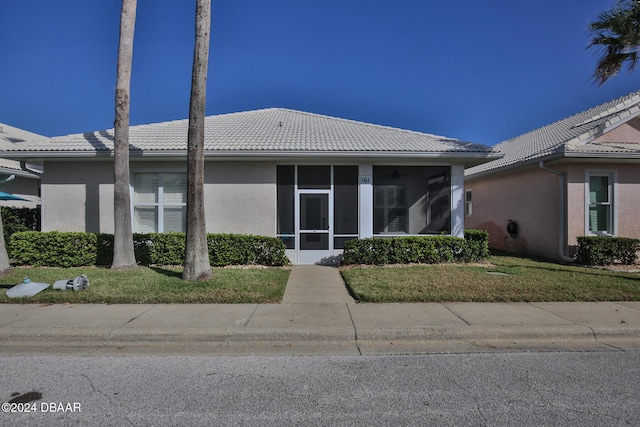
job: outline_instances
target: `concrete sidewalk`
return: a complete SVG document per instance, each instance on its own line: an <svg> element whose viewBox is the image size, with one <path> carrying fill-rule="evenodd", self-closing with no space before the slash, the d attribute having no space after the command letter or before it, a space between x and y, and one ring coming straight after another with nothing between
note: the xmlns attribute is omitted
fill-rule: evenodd
<svg viewBox="0 0 640 427"><path fill-rule="evenodd" d="M364 304L319 302L305 303L219 305L133 305L73 304L38 305L0 304L0 355L69 354L79 355L186 354L247 355L252 354L390 354L520 350L640 350L640 302L560 303L482 303Z"/></svg>

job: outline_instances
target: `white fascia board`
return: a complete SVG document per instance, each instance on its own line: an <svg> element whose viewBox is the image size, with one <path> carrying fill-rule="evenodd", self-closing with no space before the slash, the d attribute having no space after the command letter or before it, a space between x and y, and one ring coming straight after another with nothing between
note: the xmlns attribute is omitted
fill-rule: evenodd
<svg viewBox="0 0 640 427"><path fill-rule="evenodd" d="M547 162L565 159L569 161L573 161L588 160L592 161L596 160L609 161L635 162L640 160L640 153L609 152L581 152L566 152L563 154L558 154L530 159L529 160L502 166L486 170L472 174L465 174L465 181L471 182L477 179L490 175L508 172L513 170L520 169L537 165L541 160Z"/></svg>
<svg viewBox="0 0 640 427"><path fill-rule="evenodd" d="M0 157L8 159L21 160L28 160L32 163L34 159L57 158L65 159L72 158L104 158L113 157L113 153L110 151L9 151L7 152L0 152Z"/></svg>
<svg viewBox="0 0 640 427"><path fill-rule="evenodd" d="M578 151L574 152L569 152L565 153L565 157L573 159L579 159L583 158L592 160L592 159L615 160L631 160L640 159L640 152L583 152Z"/></svg>
<svg viewBox="0 0 640 427"><path fill-rule="evenodd" d="M231 150L229 151L205 151L205 158L244 159L253 157L258 158L341 158L376 159L380 158L395 159L416 159L463 160L487 161L501 158L503 154L492 152L435 152L431 153L419 152L371 151L285 151ZM0 152L0 157L15 159L63 159L76 158L80 159L97 158L108 158L113 157L113 151L35 151L25 152L11 151L9 152ZM187 150L164 150L162 151L130 151L130 158L186 158Z"/></svg>
<svg viewBox="0 0 640 427"><path fill-rule="evenodd" d="M554 153L554 154L530 158L525 160L499 166L471 174L465 174L465 180L469 181L489 175L506 172L514 170L538 165L541 160L547 162L564 158L565 156L561 154Z"/></svg>

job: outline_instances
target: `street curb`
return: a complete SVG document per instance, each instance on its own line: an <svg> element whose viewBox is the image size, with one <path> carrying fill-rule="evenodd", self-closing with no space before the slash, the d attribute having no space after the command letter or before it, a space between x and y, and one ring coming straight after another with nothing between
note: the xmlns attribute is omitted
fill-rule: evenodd
<svg viewBox="0 0 640 427"><path fill-rule="evenodd" d="M323 328L299 330L287 329L250 329L233 328L221 330L183 329L161 330L130 328L119 328L115 330L59 329L22 330L18 328L3 330L0 334L1 345L24 345L30 342L41 343L49 341L61 343L69 342L107 345L111 343L141 342L176 343L219 342L303 342L431 342L471 342L497 340L537 341L546 340L552 341L570 340L594 341L608 338L640 340L640 328L595 328L579 325L536 327L528 326L490 327L470 326L462 328L439 327L433 328L363 328L355 330L351 328Z"/></svg>

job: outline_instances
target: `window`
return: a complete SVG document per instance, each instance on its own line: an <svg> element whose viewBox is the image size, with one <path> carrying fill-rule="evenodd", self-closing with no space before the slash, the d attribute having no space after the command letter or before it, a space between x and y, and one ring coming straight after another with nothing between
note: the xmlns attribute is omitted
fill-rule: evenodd
<svg viewBox="0 0 640 427"><path fill-rule="evenodd" d="M182 173L141 173L133 175L133 231L137 233L170 232L174 231L181 232L186 232L186 209L187 175Z"/></svg>
<svg viewBox="0 0 640 427"><path fill-rule="evenodd" d="M465 193L465 216L468 217L472 215L472 190L466 190Z"/></svg>
<svg viewBox="0 0 640 427"><path fill-rule="evenodd" d="M586 211L587 234L598 234L615 235L614 218L614 174L609 172L587 172Z"/></svg>
<svg viewBox="0 0 640 427"><path fill-rule="evenodd" d="M294 218L295 214L294 210L295 194L295 166L282 165L277 167L277 236L284 242L287 249L295 249L295 222Z"/></svg>
<svg viewBox="0 0 640 427"><path fill-rule="evenodd" d="M405 199L406 191L406 186L401 184L391 184L387 185L376 185L374 188L374 233L407 233L407 211Z"/></svg>
<svg viewBox="0 0 640 427"><path fill-rule="evenodd" d="M344 242L358 237L358 166L333 166L334 176L334 249L344 249Z"/></svg>

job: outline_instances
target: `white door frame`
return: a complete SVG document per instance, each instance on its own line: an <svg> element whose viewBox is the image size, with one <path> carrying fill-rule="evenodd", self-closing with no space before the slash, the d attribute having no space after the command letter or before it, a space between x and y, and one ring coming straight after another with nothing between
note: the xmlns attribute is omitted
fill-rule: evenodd
<svg viewBox="0 0 640 427"><path fill-rule="evenodd" d="M315 264L326 262L333 256L333 213L334 209L333 202L333 189L296 189L295 194L295 227L296 255L297 263L302 265ZM300 204L301 196L307 194L311 195L316 194L327 196L327 223L327 230L301 230L301 208ZM302 243L301 234L310 233L327 234L328 242L328 249L306 250L301 249Z"/></svg>

